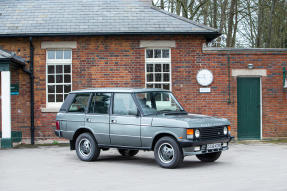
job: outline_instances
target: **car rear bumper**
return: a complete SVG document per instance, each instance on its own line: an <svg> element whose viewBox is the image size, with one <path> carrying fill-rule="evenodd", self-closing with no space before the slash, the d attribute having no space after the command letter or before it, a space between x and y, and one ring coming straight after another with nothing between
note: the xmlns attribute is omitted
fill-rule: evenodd
<svg viewBox="0 0 287 191"><path fill-rule="evenodd" d="M61 130L55 130L54 132L56 136L61 137L63 137L62 134Z"/></svg>

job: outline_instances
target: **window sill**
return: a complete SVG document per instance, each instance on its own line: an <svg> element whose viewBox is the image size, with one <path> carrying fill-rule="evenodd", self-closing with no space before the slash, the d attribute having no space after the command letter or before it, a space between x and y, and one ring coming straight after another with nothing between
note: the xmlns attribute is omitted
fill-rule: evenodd
<svg viewBox="0 0 287 191"><path fill-rule="evenodd" d="M48 107L46 108L41 108L41 112L44 113L58 113L60 109L60 107Z"/></svg>

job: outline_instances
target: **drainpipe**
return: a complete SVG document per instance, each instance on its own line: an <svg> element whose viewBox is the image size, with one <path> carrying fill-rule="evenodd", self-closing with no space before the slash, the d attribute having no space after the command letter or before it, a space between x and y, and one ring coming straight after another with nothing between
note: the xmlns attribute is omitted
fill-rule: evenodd
<svg viewBox="0 0 287 191"><path fill-rule="evenodd" d="M228 72L228 99L227 103L230 104L231 104L231 85L230 70L230 55L229 53L227 58Z"/></svg>
<svg viewBox="0 0 287 191"><path fill-rule="evenodd" d="M33 67L34 57L34 48L32 40L33 40L31 36L29 39L30 45L30 108L31 126L30 132L31 134L31 144L34 145L34 113L34 71Z"/></svg>

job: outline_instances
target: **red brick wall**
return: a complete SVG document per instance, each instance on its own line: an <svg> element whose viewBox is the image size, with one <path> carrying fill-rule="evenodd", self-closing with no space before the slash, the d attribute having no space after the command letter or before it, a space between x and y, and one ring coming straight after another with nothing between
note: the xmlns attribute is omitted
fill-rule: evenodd
<svg viewBox="0 0 287 191"><path fill-rule="evenodd" d="M231 103L228 103L228 85L227 52L202 52L203 38L194 36L97 36L95 37L58 37L34 38L35 54L34 64L35 70L35 137L47 139L50 138L55 139L53 129L55 122L55 113L42 113L41 108L46 108L46 78L46 51L41 48L41 41L77 41L77 49L73 49L73 61L72 65L73 77L73 90L92 87L144 87L145 76L144 75L145 62L144 55L144 48L139 48L139 44L140 40L176 40L176 48L172 48L172 89L184 107L190 112L225 117L231 121L233 129L233 134L236 135L237 114L236 95L236 78L231 77ZM233 52L230 57L231 59L231 69L247 68L247 63L253 63L256 68L263 68L268 70L268 76L262 78L263 94L263 137L275 137L282 136L287 137L287 121L286 117L287 111L286 107L287 102L286 97L287 96L282 83L282 67L286 65L286 53L270 53L266 52L252 53L245 53ZM11 77L19 80L20 84L20 95L13 98L12 119L12 123L13 129L27 130L21 127L29 126L29 80L28 76L22 72L18 72L18 77ZM29 61L29 44L27 38L0 38L0 46L5 49L17 52L20 47L19 55L24 57ZM199 86L196 81L196 75L198 70L204 68L208 68L214 73L214 81L211 86L211 93L204 94L199 92ZM22 108L24 112L20 115L17 108ZM30 135L25 133L26 138Z"/></svg>

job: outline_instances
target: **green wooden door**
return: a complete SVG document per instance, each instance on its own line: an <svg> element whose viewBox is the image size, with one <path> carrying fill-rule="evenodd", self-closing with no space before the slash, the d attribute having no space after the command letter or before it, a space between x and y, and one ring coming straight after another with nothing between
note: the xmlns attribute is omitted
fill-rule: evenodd
<svg viewBox="0 0 287 191"><path fill-rule="evenodd" d="M241 139L260 139L260 121L261 123L260 116L260 78L238 78L237 81L237 99L238 121L238 138Z"/></svg>

